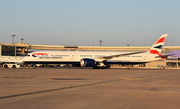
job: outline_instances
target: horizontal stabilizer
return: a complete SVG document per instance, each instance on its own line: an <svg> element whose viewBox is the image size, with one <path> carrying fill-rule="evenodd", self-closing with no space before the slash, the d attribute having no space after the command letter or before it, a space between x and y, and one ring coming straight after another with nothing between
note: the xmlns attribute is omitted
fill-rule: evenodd
<svg viewBox="0 0 180 109"><path fill-rule="evenodd" d="M176 55L174 54L171 54L167 55L163 55L157 56L154 58L167 58L169 56Z"/></svg>

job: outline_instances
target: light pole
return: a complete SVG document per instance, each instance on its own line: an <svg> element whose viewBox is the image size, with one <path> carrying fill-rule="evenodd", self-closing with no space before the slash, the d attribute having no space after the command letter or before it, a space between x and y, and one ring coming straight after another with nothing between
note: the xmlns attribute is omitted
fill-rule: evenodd
<svg viewBox="0 0 180 109"><path fill-rule="evenodd" d="M24 38L19 39L21 40L21 43L23 43Z"/></svg>
<svg viewBox="0 0 180 109"><path fill-rule="evenodd" d="M14 37L17 36L13 34L11 37L12 37L12 44L14 44Z"/></svg>
<svg viewBox="0 0 180 109"><path fill-rule="evenodd" d="M99 39L100 45L101 46L102 46L102 42L104 41L100 40Z"/></svg>

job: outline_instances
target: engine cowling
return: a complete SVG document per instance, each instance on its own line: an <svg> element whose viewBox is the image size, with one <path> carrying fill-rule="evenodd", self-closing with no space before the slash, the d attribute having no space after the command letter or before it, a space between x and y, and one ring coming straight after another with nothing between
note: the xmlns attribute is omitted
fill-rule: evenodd
<svg viewBox="0 0 180 109"><path fill-rule="evenodd" d="M94 59L91 59L85 58L80 60L81 67L93 67L95 64L96 63Z"/></svg>

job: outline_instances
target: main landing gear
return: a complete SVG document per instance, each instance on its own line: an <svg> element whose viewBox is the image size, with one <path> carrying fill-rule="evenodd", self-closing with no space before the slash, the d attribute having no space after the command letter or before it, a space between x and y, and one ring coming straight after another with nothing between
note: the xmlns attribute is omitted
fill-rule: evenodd
<svg viewBox="0 0 180 109"><path fill-rule="evenodd" d="M94 69L106 69L110 68L110 65L106 65L100 66L95 65L93 68Z"/></svg>

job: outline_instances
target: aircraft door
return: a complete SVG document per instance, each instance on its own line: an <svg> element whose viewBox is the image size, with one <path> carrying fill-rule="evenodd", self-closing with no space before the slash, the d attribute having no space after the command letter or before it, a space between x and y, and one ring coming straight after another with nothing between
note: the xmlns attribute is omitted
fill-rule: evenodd
<svg viewBox="0 0 180 109"><path fill-rule="evenodd" d="M144 60L146 60L146 56L144 54L143 59Z"/></svg>

